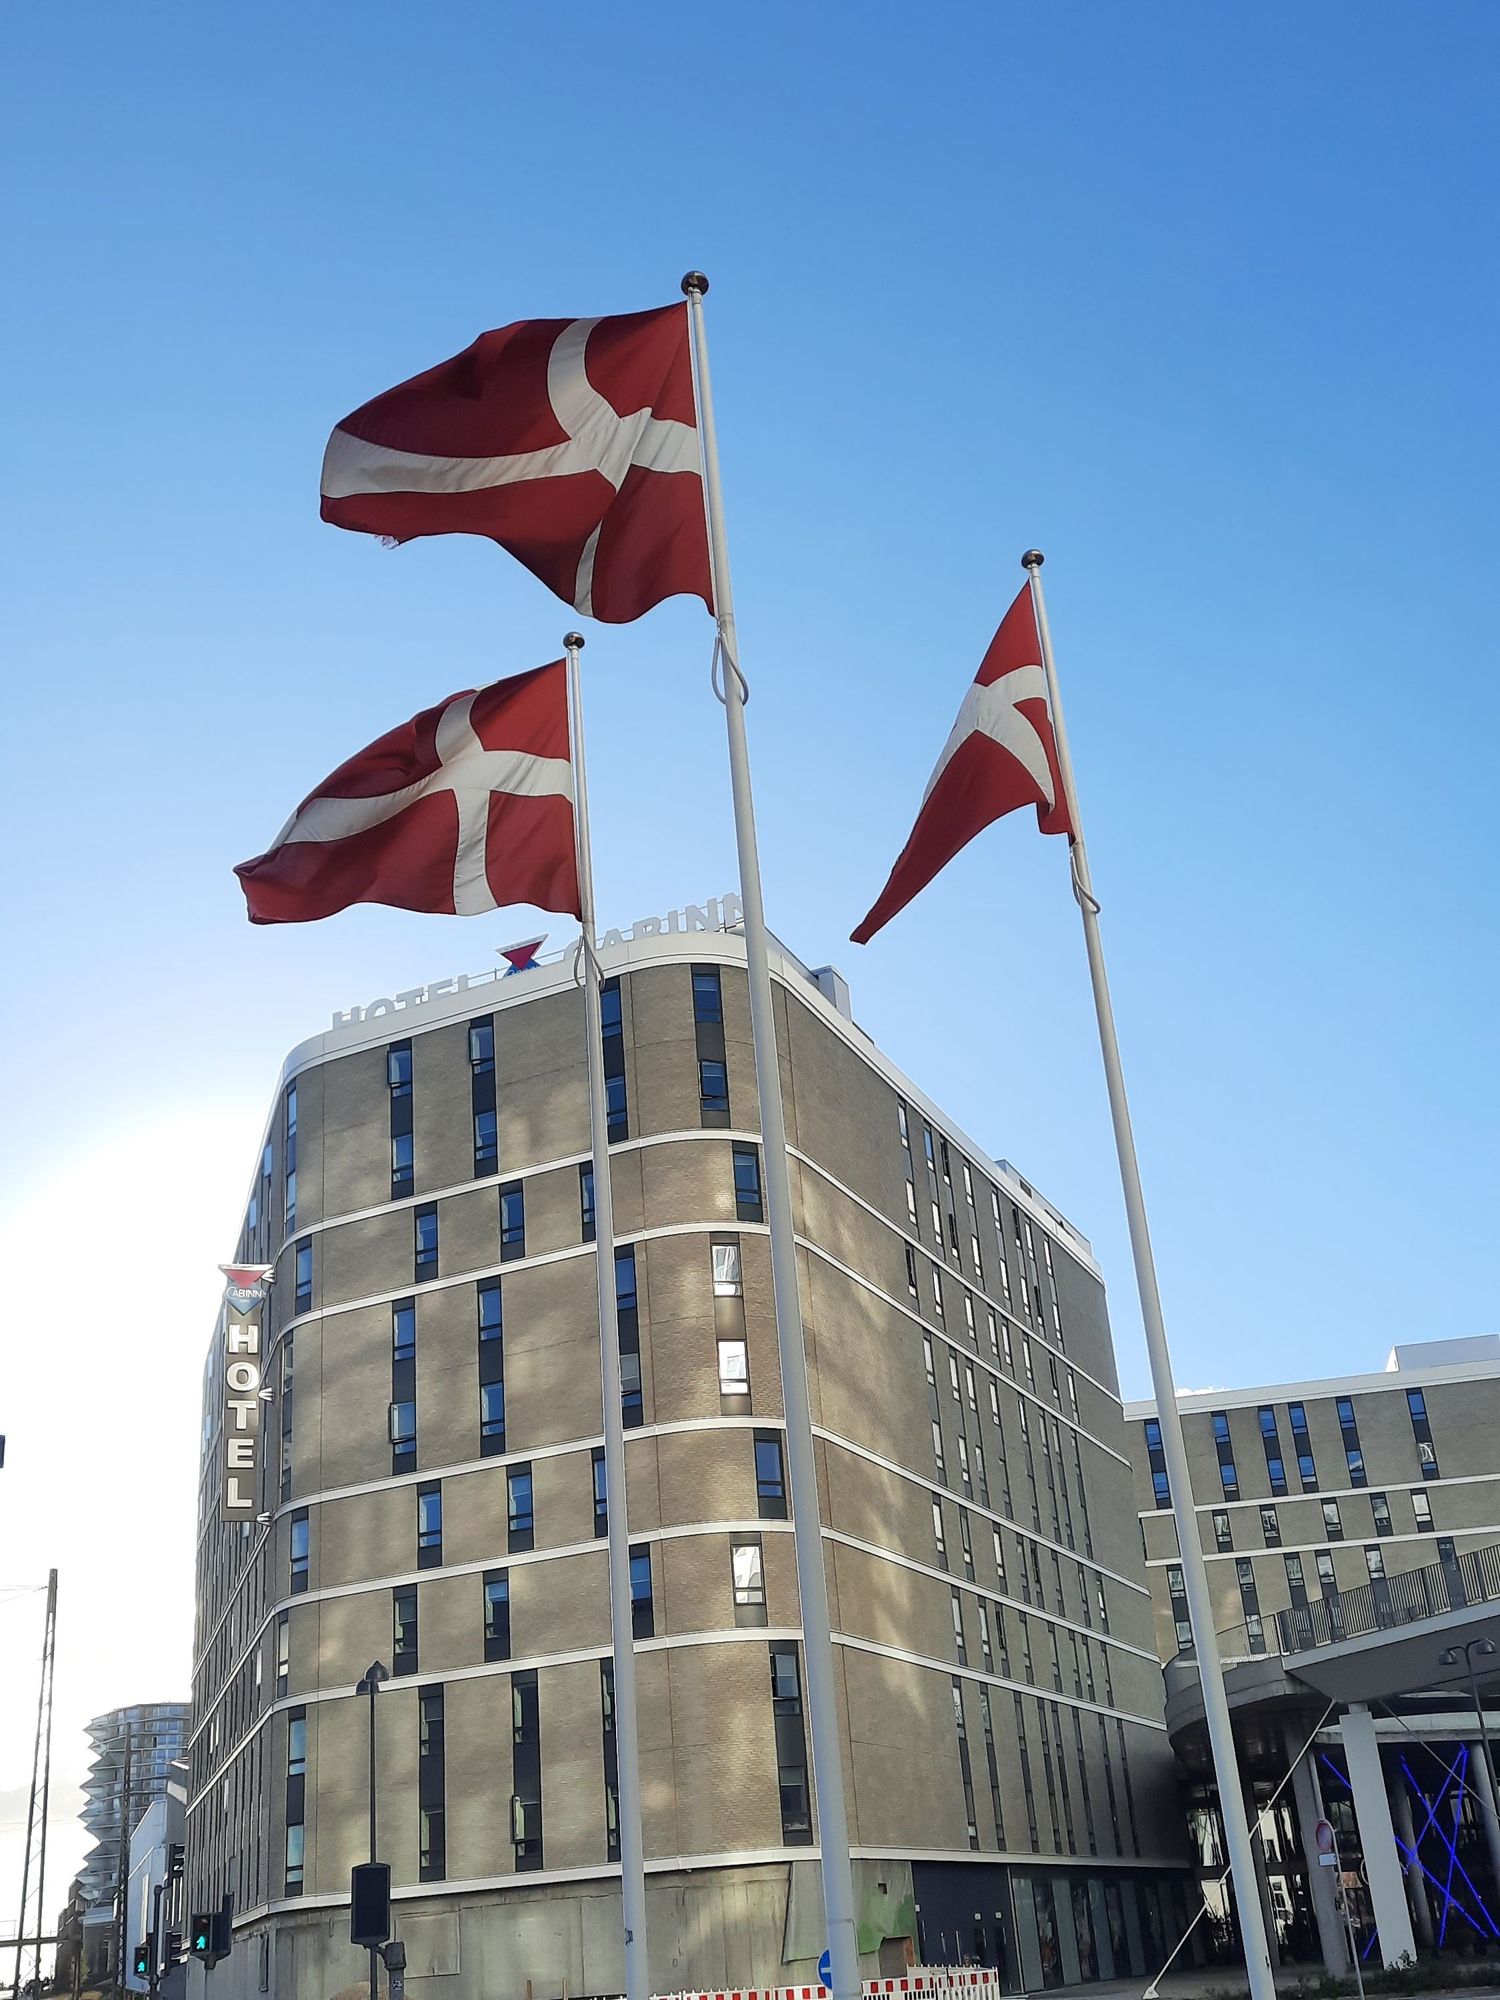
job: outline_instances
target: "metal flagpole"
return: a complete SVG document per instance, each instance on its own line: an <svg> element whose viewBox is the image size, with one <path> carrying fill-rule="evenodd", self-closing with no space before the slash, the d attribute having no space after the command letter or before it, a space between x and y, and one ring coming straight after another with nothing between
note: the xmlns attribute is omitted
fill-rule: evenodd
<svg viewBox="0 0 1500 2000"><path fill-rule="evenodd" d="M721 658L761 1131L796 1560L804 1642L804 1674L813 1759L826 1925L834 2000L859 2000L861 1986L832 1645L822 1548L820 1510L796 1261L785 1126L744 715L745 683L740 675L702 301L709 282L701 272L690 272L682 281L691 319L713 588Z"/></svg>
<svg viewBox="0 0 1500 2000"><path fill-rule="evenodd" d="M650 2000L645 1880L637 1722L637 1705L611 1174L602 1038L600 978L595 952L596 933L579 659L585 638L575 631L565 635L567 678L588 1073L600 1341L611 1620L614 1724L617 1771L617 1811L622 1880L626 2000Z"/></svg>
<svg viewBox="0 0 1500 2000"><path fill-rule="evenodd" d="M1141 1309L1205 1711L1238 1910L1240 1931L1252 2000L1274 2000L1275 1987L1245 1805L1190 1480L1098 924L1099 906L1092 888L1041 583L1042 552L1029 549L1021 559L1030 581L1061 780L1073 832L1071 853L1075 893L1081 912L1111 1113Z"/></svg>

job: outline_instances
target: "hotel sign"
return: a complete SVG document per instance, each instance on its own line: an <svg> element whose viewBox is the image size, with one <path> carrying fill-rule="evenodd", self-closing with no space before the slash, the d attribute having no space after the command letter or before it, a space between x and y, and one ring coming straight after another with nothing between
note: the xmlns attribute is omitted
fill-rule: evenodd
<svg viewBox="0 0 1500 2000"><path fill-rule="evenodd" d="M608 929L599 940L599 948L606 949L651 936L709 932L732 928L742 920L743 908L738 894L731 891L700 906L690 905L657 916L643 917L625 929ZM509 964L475 975L462 974L403 991L333 1014L331 1026L337 1029L412 1009L446 995L463 993L509 975L514 970L531 970L531 964L516 968Z"/></svg>
<svg viewBox="0 0 1500 2000"><path fill-rule="evenodd" d="M224 1404L221 1443L223 1481L219 1514L220 1521L253 1521L259 1512L258 1477L263 1404L262 1395L264 1348L262 1333L263 1308L274 1266L219 1266L227 1279L222 1316Z"/></svg>

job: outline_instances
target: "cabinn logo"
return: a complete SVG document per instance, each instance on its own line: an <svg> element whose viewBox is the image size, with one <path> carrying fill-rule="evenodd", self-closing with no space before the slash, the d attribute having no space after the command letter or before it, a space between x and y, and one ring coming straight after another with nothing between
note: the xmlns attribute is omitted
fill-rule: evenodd
<svg viewBox="0 0 1500 2000"><path fill-rule="evenodd" d="M275 1266L220 1265L219 1268L226 1278L225 1302L237 1313L243 1316L264 1300Z"/></svg>

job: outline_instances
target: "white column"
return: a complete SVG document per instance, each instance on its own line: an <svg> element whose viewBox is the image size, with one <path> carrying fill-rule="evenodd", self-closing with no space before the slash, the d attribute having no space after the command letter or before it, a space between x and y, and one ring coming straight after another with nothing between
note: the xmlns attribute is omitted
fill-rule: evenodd
<svg viewBox="0 0 1500 2000"><path fill-rule="evenodd" d="M1497 1819L1497 1803L1483 1744L1477 1740L1468 1744L1468 1775L1471 1788L1478 1798L1492 1874L1500 1888L1500 1823Z"/></svg>
<svg viewBox="0 0 1500 2000"><path fill-rule="evenodd" d="M1343 1716L1340 1726L1382 1961L1389 1969L1406 1957L1416 1960L1416 1948L1373 1718L1365 1703L1352 1703Z"/></svg>
<svg viewBox="0 0 1500 2000"><path fill-rule="evenodd" d="M1417 1936L1424 1951L1432 1949L1434 1938L1430 1906L1427 1896L1425 1882L1419 1862L1415 1858L1407 1862L1408 1899ZM1417 1853L1417 1840L1410 1792L1405 1773L1399 1767L1391 1778L1390 1793L1395 1830L1404 1847L1414 1858Z"/></svg>
<svg viewBox="0 0 1500 2000"><path fill-rule="evenodd" d="M1326 1970L1335 1977L1342 1977L1350 1967L1347 1940L1337 1907L1335 1892L1335 1870L1321 1866L1315 1836L1316 1823L1326 1815L1314 1761L1317 1754L1316 1741L1299 1757L1302 1746L1297 1725L1289 1721L1283 1726L1287 1758L1292 1761L1292 1787L1303 1855L1309 1878L1309 1895Z"/></svg>

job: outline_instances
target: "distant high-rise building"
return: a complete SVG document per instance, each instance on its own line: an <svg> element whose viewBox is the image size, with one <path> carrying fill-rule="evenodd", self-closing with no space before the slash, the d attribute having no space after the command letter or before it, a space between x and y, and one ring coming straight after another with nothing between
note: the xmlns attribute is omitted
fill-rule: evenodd
<svg viewBox="0 0 1500 2000"><path fill-rule="evenodd" d="M216 1334L206 1378L188 1854L189 1908L233 1902L236 1951L213 1975L216 2000L262 1991L311 2000L365 1976L345 1928L350 1866L368 1855L364 1670L378 1658L392 1673L379 1695L379 1854L394 1868L395 1933L456 2000L619 1991L622 1969L604 1480L582 1003L569 958L514 978L406 993L346 1017L288 1057L234 1250L244 1263L273 1265L258 1453L240 1449L226 1420L225 1339ZM986 1154L901 1075L851 1019L844 982L777 951L773 964L859 1914L868 1975L921 1959L997 1963L1013 1988L1151 1972L1187 1921L1185 1856L1102 1281L1086 1240L1013 1169ZM731 931L657 932L604 946L604 1009L653 1980L659 1990L807 1981L825 1944L743 940ZM230 1462L250 1517L219 1520Z"/></svg>
<svg viewBox="0 0 1500 2000"><path fill-rule="evenodd" d="M82 1900L86 1963L91 1974L114 1967L122 1866L131 1831L152 1801L166 1794L170 1766L185 1753L190 1715L189 1703L176 1702L126 1706L96 1717L87 1727L94 1754L83 1788L86 1801L80 1817L95 1843L86 1856L77 1881Z"/></svg>

